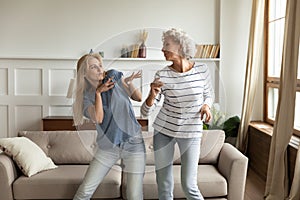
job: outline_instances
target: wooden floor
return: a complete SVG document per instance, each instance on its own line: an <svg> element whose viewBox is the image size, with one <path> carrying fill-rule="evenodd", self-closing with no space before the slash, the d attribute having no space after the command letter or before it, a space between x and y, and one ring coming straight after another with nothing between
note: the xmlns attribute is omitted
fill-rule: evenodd
<svg viewBox="0 0 300 200"><path fill-rule="evenodd" d="M244 199L245 200L263 200L265 187L265 183L262 178L257 175L250 167L247 174L246 189Z"/></svg>

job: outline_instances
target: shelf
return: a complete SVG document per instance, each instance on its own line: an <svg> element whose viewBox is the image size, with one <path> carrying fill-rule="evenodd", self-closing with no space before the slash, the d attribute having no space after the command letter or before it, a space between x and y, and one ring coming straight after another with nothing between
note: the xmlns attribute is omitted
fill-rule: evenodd
<svg viewBox="0 0 300 200"><path fill-rule="evenodd" d="M164 61L168 62L162 58L103 58L103 61Z"/></svg>
<svg viewBox="0 0 300 200"><path fill-rule="evenodd" d="M168 62L169 62L164 59L158 58L103 58L103 61L151 61L149 62L153 61ZM204 61L208 62L206 61L216 62L220 61L220 58L192 58L191 61Z"/></svg>
<svg viewBox="0 0 300 200"><path fill-rule="evenodd" d="M219 62L220 60L220 58L197 58L193 59L190 60L194 61L202 61L209 62L207 61L212 62Z"/></svg>
<svg viewBox="0 0 300 200"><path fill-rule="evenodd" d="M0 60L64 60L77 61L77 58L65 57L60 57L62 58L56 57L0 57ZM106 61L149 61L168 62L170 61L167 61L163 58L103 58L104 63ZM195 61L206 61L216 62L220 61L220 58L193 58L190 60Z"/></svg>

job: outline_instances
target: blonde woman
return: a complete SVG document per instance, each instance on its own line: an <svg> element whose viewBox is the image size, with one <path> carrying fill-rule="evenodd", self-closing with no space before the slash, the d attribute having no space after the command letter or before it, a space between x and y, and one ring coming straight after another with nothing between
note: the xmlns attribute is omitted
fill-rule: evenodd
<svg viewBox="0 0 300 200"><path fill-rule="evenodd" d="M74 105L73 106L75 125L79 125L84 123L84 118L88 118L95 123L98 135L97 136L98 150L90 164L83 181L77 191L74 200L86 200L90 199L96 189L110 169L119 159L123 159L123 170L128 173L127 186L127 199L135 200L139 200L143 199L142 187L145 164L145 151L144 142L141 133L141 128L135 117L130 98L136 101L141 101L141 94L139 90L135 88L132 82L134 79L142 77L140 72L134 73L130 76L123 79L123 73L115 70L104 71L101 56L98 54L86 54L79 59L77 65L77 86Z"/></svg>
<svg viewBox="0 0 300 200"><path fill-rule="evenodd" d="M182 188L187 199L192 200L204 200L197 185L197 174L200 151L201 138L203 126L202 120L209 121L211 117L210 108L213 101L213 92L210 79L209 70L205 64L196 64L189 60L194 54L194 50L195 46L190 37L183 31L176 29L170 29L163 33L162 39L163 43L162 51L167 61L171 61L171 65L165 67L156 73L154 82L151 83L151 87L148 98L146 99L141 108L141 113L147 117L164 95L163 105L155 119L153 126L154 128L154 142L156 174L156 178L158 186L159 200L173 200L173 194L174 184L172 166L173 168L174 145L177 143L179 147L181 158L181 180Z"/></svg>

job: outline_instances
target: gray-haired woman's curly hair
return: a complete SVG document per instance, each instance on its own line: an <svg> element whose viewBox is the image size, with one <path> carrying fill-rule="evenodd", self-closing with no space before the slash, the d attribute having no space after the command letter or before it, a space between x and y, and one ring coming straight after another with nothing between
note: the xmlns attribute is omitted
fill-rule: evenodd
<svg viewBox="0 0 300 200"><path fill-rule="evenodd" d="M195 51L195 44L193 41L186 32L183 31L178 29L173 28L164 32L163 33L162 38L162 42L164 42L165 38L169 38L173 39L173 41L178 43L181 47L181 51L180 52L182 57L185 58L189 59L193 57L194 57Z"/></svg>

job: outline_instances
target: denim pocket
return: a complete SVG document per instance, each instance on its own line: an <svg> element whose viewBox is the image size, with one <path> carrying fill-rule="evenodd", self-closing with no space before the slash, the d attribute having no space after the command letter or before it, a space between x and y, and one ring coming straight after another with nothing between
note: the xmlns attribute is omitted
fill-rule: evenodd
<svg viewBox="0 0 300 200"><path fill-rule="evenodd" d="M130 137L128 141L130 144L138 144L143 143L143 138L141 137Z"/></svg>

